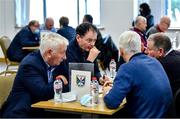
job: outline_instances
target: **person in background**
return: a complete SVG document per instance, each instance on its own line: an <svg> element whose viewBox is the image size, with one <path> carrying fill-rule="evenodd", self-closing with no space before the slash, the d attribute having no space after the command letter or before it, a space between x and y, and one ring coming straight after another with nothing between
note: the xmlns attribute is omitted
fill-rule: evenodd
<svg viewBox="0 0 180 119"><path fill-rule="evenodd" d="M126 63L122 64L118 71L116 76L114 80L112 88L108 85L110 84L105 82L103 90L104 90L104 101L107 107L112 109L117 108L118 108L123 99L126 98L127 102L126 106L125 107L129 113L127 117L144 118L158 118L165 117L168 110L171 105L172 101L172 94L168 78L162 66L159 62L159 61L142 53L141 52L141 41L140 36L136 33L132 31L127 31L123 33L122 33L119 39L119 46L120 54L126 62Z"/></svg>
<svg viewBox="0 0 180 119"><path fill-rule="evenodd" d="M7 57L8 57L10 61L21 62L22 59L32 51L23 50L22 48L24 47L31 46L39 46L39 40L40 42L39 35L39 22L35 20L31 20L33 21L30 21L28 25L21 29L16 35L12 41L8 49L7 50Z"/></svg>
<svg viewBox="0 0 180 119"><path fill-rule="evenodd" d="M83 23L87 22L93 24L93 17L89 14L85 14L83 18Z"/></svg>
<svg viewBox="0 0 180 119"><path fill-rule="evenodd" d="M73 27L69 26L68 27L69 21L68 17L63 16L59 19L60 29L56 32L66 38L70 41L74 40L76 36L76 31Z"/></svg>
<svg viewBox="0 0 180 119"><path fill-rule="evenodd" d="M150 27L154 26L154 17L151 13L151 11L150 6L146 3L142 3L141 5L140 3L139 10L140 14L137 16L142 16L146 18L147 22L146 32L147 30L148 32L149 28L152 28ZM134 23L133 21L133 25L134 27Z"/></svg>
<svg viewBox="0 0 180 119"><path fill-rule="evenodd" d="M148 30L146 34L148 38L151 34L152 34L160 32L166 32L170 26L171 21L169 17L168 16L165 16L161 17L159 24L156 25L152 27Z"/></svg>
<svg viewBox="0 0 180 119"><path fill-rule="evenodd" d="M118 50L110 35L105 35L107 36L103 38L99 30L98 29L97 36L97 40L95 44L95 45L97 48L97 49L101 51L97 58L100 62L100 65L103 71L104 70L107 68L109 68L109 64L111 60L111 59L115 59L116 63L118 62ZM89 14L85 14L83 18L83 23L87 23L85 22L93 24L93 17Z"/></svg>
<svg viewBox="0 0 180 119"><path fill-rule="evenodd" d="M31 53L23 59L19 67L18 72L15 78L12 90L7 100L4 104L2 108L2 117L5 118L17 118L32 117L31 113L32 109L31 106L32 104L40 101L52 99L54 95L53 85L53 81L54 81L56 77L56 76L52 74L57 65L59 65L66 57L66 55L65 55L68 43L67 39L55 33L50 33L44 37L45 38L41 40L40 49L40 50ZM63 79L64 83L64 85L68 83L64 76L60 75L61 76L58 75L59 78Z"/></svg>
<svg viewBox="0 0 180 119"><path fill-rule="evenodd" d="M145 32L146 30L147 23L146 18L142 16L138 16L135 21L135 25L133 29L132 30L139 34L141 38L141 44L142 42L141 47L141 51L143 52L147 46L147 41L145 40L147 40Z"/></svg>
<svg viewBox="0 0 180 119"><path fill-rule="evenodd" d="M147 48L145 52L150 56L157 58L160 62L164 68L167 74L168 75L172 90L173 94L177 93L176 92L180 87L180 56L180 52L172 49L172 45L169 37L163 33L157 33L150 35L147 41Z"/></svg>
<svg viewBox="0 0 180 119"><path fill-rule="evenodd" d="M49 17L45 19L45 24L42 24L40 27L40 31L47 31L56 32L57 31L55 27L54 29L54 22L53 18Z"/></svg>

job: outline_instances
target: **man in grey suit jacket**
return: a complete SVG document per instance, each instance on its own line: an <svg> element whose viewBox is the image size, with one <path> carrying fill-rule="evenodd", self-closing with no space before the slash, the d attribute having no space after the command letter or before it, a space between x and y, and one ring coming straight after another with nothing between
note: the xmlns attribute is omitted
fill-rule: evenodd
<svg viewBox="0 0 180 119"><path fill-rule="evenodd" d="M40 50L33 52L24 58L21 63L19 67L19 69L14 82L12 90L7 100L3 106L2 109L2 117L7 118L17 117L19 118L26 117L30 117L31 111L31 104L35 103L39 101L48 100L53 98L54 94L53 87L53 82L55 77L56 79L56 75L54 75L51 79L52 75L48 77L48 69L51 69L51 73L66 57L65 53L68 43L67 39L57 34L53 33L49 33L41 40L40 49ZM67 80L61 74L60 76L63 80ZM65 85L68 82L64 82Z"/></svg>

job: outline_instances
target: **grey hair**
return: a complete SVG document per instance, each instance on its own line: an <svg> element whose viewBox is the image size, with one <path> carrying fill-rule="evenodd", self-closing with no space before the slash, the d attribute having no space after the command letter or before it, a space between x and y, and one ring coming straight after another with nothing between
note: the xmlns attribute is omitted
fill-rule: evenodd
<svg viewBox="0 0 180 119"><path fill-rule="evenodd" d="M169 37L164 33L154 33L156 34L151 34L148 39L148 41L153 41L154 43L154 47L160 49L158 48L163 48L165 53L167 53L172 47L171 41Z"/></svg>
<svg viewBox="0 0 180 119"><path fill-rule="evenodd" d="M59 46L59 45L63 45L67 46L68 44L68 40L62 36L56 33L51 32L47 32L44 34L43 35L41 39L40 46L40 52L42 56L44 54L46 50L51 49L55 52Z"/></svg>
<svg viewBox="0 0 180 119"><path fill-rule="evenodd" d="M135 22L135 26L137 26L141 21L145 21L147 24L147 21L145 17L141 16L137 16Z"/></svg>
<svg viewBox="0 0 180 119"><path fill-rule="evenodd" d="M135 54L141 52L141 39L140 37L136 32L132 31L126 31L122 33L119 38L119 48L120 48L124 49L127 54Z"/></svg>

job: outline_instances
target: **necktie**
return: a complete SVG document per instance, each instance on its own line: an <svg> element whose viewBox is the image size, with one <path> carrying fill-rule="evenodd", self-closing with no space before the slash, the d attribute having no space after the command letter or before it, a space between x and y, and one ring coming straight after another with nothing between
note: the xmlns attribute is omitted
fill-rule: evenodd
<svg viewBox="0 0 180 119"><path fill-rule="evenodd" d="M53 82L53 78L52 74L53 68L52 67L48 67L47 74L48 72L48 83L49 83Z"/></svg>

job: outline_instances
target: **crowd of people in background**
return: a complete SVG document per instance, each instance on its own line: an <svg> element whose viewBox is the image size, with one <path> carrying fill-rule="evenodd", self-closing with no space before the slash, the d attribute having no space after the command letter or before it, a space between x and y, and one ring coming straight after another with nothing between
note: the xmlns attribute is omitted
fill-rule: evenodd
<svg viewBox="0 0 180 119"><path fill-rule="evenodd" d="M69 68L68 64L71 62L82 63L94 63L94 75L98 80L100 84L104 87L104 102L108 108L118 108L119 105L125 97L127 101L125 117L150 118L172 117L171 108L173 104L173 97L180 88L180 70L178 67L180 64L180 52L176 50L172 49L172 45L169 37L163 32L166 32L170 26L171 21L169 17L165 16L162 16L158 24L154 24L154 17L151 13L150 7L146 2L139 5L139 12L140 12L133 23L133 28L121 34L119 40L119 48L117 48L110 36L107 43L106 43L101 33L93 23L93 17L89 14L84 15L82 22L75 28L69 26L69 18L63 15L59 20L59 29L54 28L54 20L50 17L45 19L45 23L41 25L35 20L30 21L28 25L21 29L13 39L7 51L8 58L12 61L21 62L18 72L16 76L12 90L7 100L1 109L2 117L30 117L34 115L31 111L31 104L36 102L53 98L53 82L56 76L60 76L69 83ZM119 56L123 59L123 63L117 66L117 73L113 83L108 76L102 76L99 69L98 61L100 60L104 64L102 69L108 68L108 66L110 59L115 58L118 64ZM32 52L21 49L26 46L40 46L39 50ZM63 83L63 92L68 92L69 90L67 83ZM40 32L49 32L45 36L40 39ZM52 76L48 76L50 71Z"/></svg>

